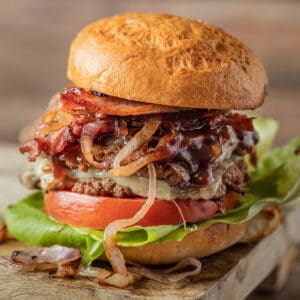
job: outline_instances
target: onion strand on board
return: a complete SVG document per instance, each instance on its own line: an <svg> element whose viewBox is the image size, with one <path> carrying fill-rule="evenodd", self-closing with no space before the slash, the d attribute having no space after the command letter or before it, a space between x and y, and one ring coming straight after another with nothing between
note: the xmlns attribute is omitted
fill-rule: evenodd
<svg viewBox="0 0 300 300"><path fill-rule="evenodd" d="M153 204L155 200L156 194L156 172L153 163L148 164L149 186L148 197L146 201L139 211L135 214L132 218L128 219L117 220L111 223L105 228L104 233L104 247L106 256L112 266L113 270L117 273L126 277L130 276L126 267L125 260L120 250L117 245L115 237L118 231L125 228L133 225L143 218L149 210Z"/></svg>
<svg viewBox="0 0 300 300"><path fill-rule="evenodd" d="M162 270L154 270L138 264L130 263L134 266L128 268L130 272L143 276L149 279L173 286L175 288L181 288L190 282L189 277L195 276L201 273L202 266L201 262L195 258L189 257L183 259L174 266L170 268ZM189 267L193 267L193 269L185 271L177 272L183 270Z"/></svg>
<svg viewBox="0 0 300 300"><path fill-rule="evenodd" d="M83 266L81 265L78 270L77 275L81 277L95 278L99 280L103 280L111 276L111 272L107 270L102 268L98 268L89 266L90 267Z"/></svg>
<svg viewBox="0 0 300 300"><path fill-rule="evenodd" d="M119 152L116 156L113 163L113 168L116 169L120 167L120 163L127 157L130 155L142 145L147 142L149 142L151 138L158 128L161 122L160 120L156 119L150 119L145 122L145 123L141 130L138 131L130 140Z"/></svg>

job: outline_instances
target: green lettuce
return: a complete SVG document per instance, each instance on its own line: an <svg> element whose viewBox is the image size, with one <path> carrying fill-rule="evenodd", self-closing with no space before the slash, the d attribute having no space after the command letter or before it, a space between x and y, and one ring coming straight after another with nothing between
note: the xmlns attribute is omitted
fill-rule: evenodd
<svg viewBox="0 0 300 300"><path fill-rule="evenodd" d="M58 244L66 246L80 249L83 255L83 263L90 264L103 253L104 249L103 244L103 231L74 227L59 223L49 218L43 210L43 191L38 191L22 200L16 204L8 206L4 213L5 222L12 236L26 244L42 246L50 246L54 244ZM181 224L178 225L167 225L147 227L136 226L123 230L117 234L117 241L120 246L139 246L156 241L174 231L182 226Z"/></svg>
<svg viewBox="0 0 300 300"><path fill-rule="evenodd" d="M286 145L270 151L271 146L277 127L276 121L270 120L256 119L254 124L261 137L261 141L257 146L259 161L257 169L251 169L251 180L248 184L249 192L241 198L240 205L236 208L228 211L224 214L220 214L212 218L185 226L183 224L146 227L136 226L119 231L116 238L118 245L132 247L144 245L153 242L180 241L188 234L196 230L204 229L216 223L237 224L251 219L266 206L272 204L281 205L293 202L300 198L300 156L296 154L295 149L300 146L300 137L295 138ZM4 214L5 221L12 236L29 245L49 246L55 244L59 244L80 249L83 255L83 262L88 265L104 253L103 240L103 230L96 230L74 227L59 223L49 218L43 210L43 192L39 191L29 196L16 204L7 207Z"/></svg>
<svg viewBox="0 0 300 300"><path fill-rule="evenodd" d="M255 147L256 156L258 161L266 154L268 154L272 147L278 128L278 122L274 120L269 118L265 118L255 117L253 120L253 122L255 129L259 136L259 142ZM248 170L251 174L256 172L256 168L251 164L250 160L250 156L249 154L245 156L245 160L248 166Z"/></svg>
<svg viewBox="0 0 300 300"><path fill-rule="evenodd" d="M262 158L265 154L268 154L272 147L279 125L277 121L273 119L269 118L265 118L255 117L253 121L253 122L255 129L259 136L259 142L256 146L256 152L258 159Z"/></svg>

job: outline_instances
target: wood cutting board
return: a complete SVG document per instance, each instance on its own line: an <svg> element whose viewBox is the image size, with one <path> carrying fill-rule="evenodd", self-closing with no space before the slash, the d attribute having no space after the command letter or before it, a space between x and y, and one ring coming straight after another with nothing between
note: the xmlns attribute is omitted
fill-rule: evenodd
<svg viewBox="0 0 300 300"><path fill-rule="evenodd" d="M93 281L86 279L57 279L49 278L47 273L20 273L12 268L7 268L6 260L2 256L9 256L14 250L26 247L18 242L13 240L0 245L0 283L0 299L133 299L170 299L174 300L181 299L243 299L259 285L271 272L280 261L286 252L291 240L295 241L300 239L297 229L300 227L300 209L299 205L288 212L284 221L274 233L254 245L236 245L220 253L201 260L203 265L203 269L199 277L193 282L181 289L174 289L151 280L142 280L134 286L124 290L116 288L100 286ZM24 161L19 154L15 145L0 144L0 213L8 203L15 202L29 193L18 182L18 173Z"/></svg>

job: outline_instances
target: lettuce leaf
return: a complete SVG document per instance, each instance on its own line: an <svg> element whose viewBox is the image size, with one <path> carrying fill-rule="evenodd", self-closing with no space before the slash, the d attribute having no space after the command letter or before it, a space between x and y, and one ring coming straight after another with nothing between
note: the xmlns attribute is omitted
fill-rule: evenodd
<svg viewBox="0 0 300 300"><path fill-rule="evenodd" d="M262 157L270 151L277 132L278 130L278 122L272 119L268 118L254 117L253 122L255 129L258 134L259 138L259 142L255 147L256 154L258 161L260 161ZM250 156L248 153L245 157L245 160L248 166L248 171L252 173L255 173L256 171L255 167L251 164L250 160Z"/></svg>
<svg viewBox="0 0 300 300"><path fill-rule="evenodd" d="M120 231L116 237L118 245L132 247L144 245L153 242L180 241L188 234L196 230L204 229L216 223L236 224L249 220L261 211L265 206L273 204L278 205L286 204L300 199L300 155L296 155L295 149L300 146L300 137L295 138L286 145L270 151L273 137L277 129L276 121L270 120L256 119L255 126L261 137L261 141L257 147L259 162L256 170L250 170L252 178L248 185L249 193L242 197L238 207L210 219L187 225L184 229L183 224L146 227L136 226ZM43 210L43 192L39 191L29 196L16 204L7 207L4 214L5 221L12 236L26 244L42 246L49 246L55 244L59 244L80 249L83 255L83 263L90 264L104 252L103 241L103 231L83 228L74 227L59 223L49 218Z"/></svg>
<svg viewBox="0 0 300 300"><path fill-rule="evenodd" d="M259 160L266 154L271 150L276 134L278 130L279 125L277 121L273 119L269 118L267 118L255 117L253 121L254 127L259 136L259 142L256 146L256 153Z"/></svg>
<svg viewBox="0 0 300 300"><path fill-rule="evenodd" d="M257 169L253 172L251 172L251 182L255 182L268 176L277 169L278 169L287 164L291 167L294 161L299 169L298 161L300 156L295 153L296 148L300 146L300 137L295 137L297 138L292 139L289 143L281 147L276 148L268 153L264 154L262 158L258 162ZM285 167L285 171L289 170ZM279 174L278 176L283 175Z"/></svg>
<svg viewBox="0 0 300 300"><path fill-rule="evenodd" d="M58 244L66 246L80 249L83 255L83 263L90 264L103 253L104 249L103 244L103 231L83 228L74 227L59 223L49 218L43 210L43 192L39 191L29 196L16 204L8 206L4 213L4 219L9 231L12 236L26 244L42 246L49 246L54 244ZM169 225L146 227L136 226L123 230L117 234L118 245L123 246L139 246L156 241L167 235L171 232L183 226L180 224L178 225Z"/></svg>

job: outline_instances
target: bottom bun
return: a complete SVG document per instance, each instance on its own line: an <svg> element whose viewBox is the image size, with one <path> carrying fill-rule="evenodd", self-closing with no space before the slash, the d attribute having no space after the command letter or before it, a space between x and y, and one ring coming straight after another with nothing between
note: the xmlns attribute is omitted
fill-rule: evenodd
<svg viewBox="0 0 300 300"><path fill-rule="evenodd" d="M278 226L282 219L282 213L280 208L276 206L269 206L264 208L261 212L247 223L243 223L231 225L221 223L213 225L206 229L202 230L197 230L189 234L181 241L174 242L152 243L137 247L120 247L126 261L129 261L145 265L156 265L176 263L187 257L199 258L211 255L227 248L239 242L245 243L256 242L273 232ZM99 259L105 259L104 256Z"/></svg>
<svg viewBox="0 0 300 300"><path fill-rule="evenodd" d="M189 234L181 241L174 242L152 243L137 247L120 247L121 250L126 260L141 264L149 265L168 264L175 263L187 257L199 258L213 254L231 246L241 240L241 239L247 230L249 224L245 223L232 225L222 224L220 223L203 230L198 230Z"/></svg>
<svg viewBox="0 0 300 300"><path fill-rule="evenodd" d="M240 241L242 243L251 243L256 242L269 235L278 227L283 217L283 215L280 207L276 206L268 206L263 209L258 215L249 221L248 229L243 237Z"/></svg>

